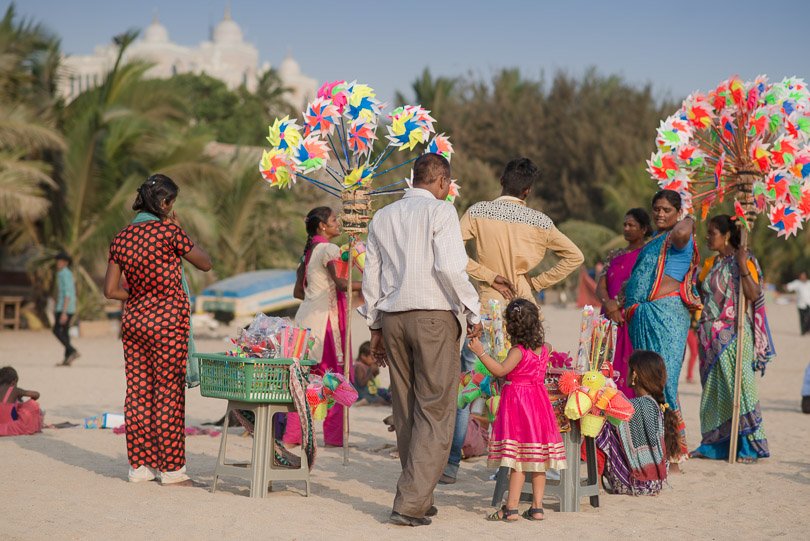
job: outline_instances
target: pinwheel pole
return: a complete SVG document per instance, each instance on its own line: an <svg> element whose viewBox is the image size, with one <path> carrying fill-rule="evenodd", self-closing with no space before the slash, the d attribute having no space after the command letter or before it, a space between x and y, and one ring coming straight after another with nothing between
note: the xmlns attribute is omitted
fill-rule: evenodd
<svg viewBox="0 0 810 541"><path fill-rule="evenodd" d="M729 463L735 464L738 446L741 405L743 355L744 339L747 313L748 311L747 300L744 293L742 281L742 275L746 270L741 268L739 274L737 324L737 341L732 414L729 447ZM754 207L752 195L753 183L758 177L757 173L746 171L737 173L737 190L742 199L741 203L747 219L754 219ZM740 250L746 253L748 249L748 229L744 226L741 230Z"/></svg>
<svg viewBox="0 0 810 541"><path fill-rule="evenodd" d="M387 197L404 192L409 178L401 178L373 188L372 182L415 161L415 156L381 170L383 163L397 151L414 151L417 145L425 145L424 152L439 154L449 160L454 149L445 134L435 134L434 120L422 106L407 105L396 108L387 115L391 122L386 126L388 143L376 157L372 156L381 111L384 107L371 87L355 82L335 81L326 83L319 89L317 98L310 103L303 115L303 127L287 116L275 119L269 127L267 140L272 148L263 151L259 166L262 178L276 188L289 188L298 180L304 180L333 197L342 199L342 228L349 236L347 300L347 327L343 347L344 377L350 381L352 295L351 280L355 252L361 237L366 234L371 216L371 197ZM349 407L344 405L344 465L348 465ZM458 187L453 180L448 201L452 201L458 194ZM331 149L333 164L337 164L339 170L329 165ZM317 171L323 171L317 179L312 175Z"/></svg>
<svg viewBox="0 0 810 541"><path fill-rule="evenodd" d="M359 188L354 190L347 190L341 193L343 212L341 218L344 231L349 234L349 256L346 294L347 294L346 330L344 342L344 378L350 382L351 337L352 331L352 307L353 295L352 288L353 254L358 237L368 233L368 224L371 218L371 198L368 189ZM349 408L344 405L343 429L343 465L348 466L349 436Z"/></svg>

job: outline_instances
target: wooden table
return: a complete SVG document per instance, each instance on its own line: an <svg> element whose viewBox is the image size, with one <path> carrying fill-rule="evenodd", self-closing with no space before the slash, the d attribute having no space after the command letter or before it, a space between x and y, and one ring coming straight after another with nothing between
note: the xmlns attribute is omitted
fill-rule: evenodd
<svg viewBox="0 0 810 541"><path fill-rule="evenodd" d="M20 319L21 307L24 297L20 296L0 296L0 330L10 327L13 330L20 330Z"/></svg>

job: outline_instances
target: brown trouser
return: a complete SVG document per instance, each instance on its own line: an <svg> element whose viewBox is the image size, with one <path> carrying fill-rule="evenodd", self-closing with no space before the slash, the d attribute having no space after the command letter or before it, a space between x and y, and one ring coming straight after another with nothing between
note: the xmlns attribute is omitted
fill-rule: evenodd
<svg viewBox="0 0 810 541"><path fill-rule="evenodd" d="M433 502L433 493L449 457L455 419L460 343L460 325L454 314L448 311L409 311L383 314L382 329L389 360L394 420L402 472L397 484L397 492L393 506L394 511L407 516L422 518Z"/></svg>

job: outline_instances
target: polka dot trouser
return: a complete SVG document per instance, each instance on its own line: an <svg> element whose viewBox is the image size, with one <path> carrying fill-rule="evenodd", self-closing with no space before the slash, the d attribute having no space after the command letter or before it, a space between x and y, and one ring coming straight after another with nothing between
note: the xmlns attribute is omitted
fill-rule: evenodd
<svg viewBox="0 0 810 541"><path fill-rule="evenodd" d="M188 331L174 328L159 328L151 327L138 329L125 329L123 341L126 364L126 375L127 387L125 405L126 439L128 457L131 467L136 468L144 465L160 471L176 471L185 466L185 370L188 347Z"/></svg>

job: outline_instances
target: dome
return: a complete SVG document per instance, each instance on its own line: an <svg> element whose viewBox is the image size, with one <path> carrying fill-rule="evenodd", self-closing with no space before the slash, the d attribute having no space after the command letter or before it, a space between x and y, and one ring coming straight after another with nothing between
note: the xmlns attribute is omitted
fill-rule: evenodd
<svg viewBox="0 0 810 541"><path fill-rule="evenodd" d="M216 43L240 43L243 41L243 37L241 29L238 24L231 19L230 9L226 8L225 14L223 19L215 28L213 34L213 41Z"/></svg>
<svg viewBox="0 0 810 541"><path fill-rule="evenodd" d="M144 41L151 43L165 43L169 41L168 30L158 21L157 17L156 15L151 24L144 30Z"/></svg>
<svg viewBox="0 0 810 541"><path fill-rule="evenodd" d="M284 59L281 63L279 67L279 75L283 78L288 78L299 75L301 73L301 69L298 63L293 59L292 54L288 52Z"/></svg>

